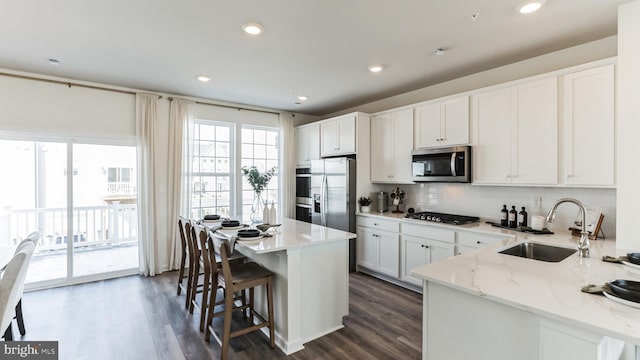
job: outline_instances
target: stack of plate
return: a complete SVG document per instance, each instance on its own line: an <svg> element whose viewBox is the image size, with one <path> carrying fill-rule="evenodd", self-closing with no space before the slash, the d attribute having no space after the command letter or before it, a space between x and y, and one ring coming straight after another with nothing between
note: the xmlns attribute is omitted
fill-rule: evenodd
<svg viewBox="0 0 640 360"><path fill-rule="evenodd" d="M255 240L260 239L263 237L260 231L256 229L242 229L237 232L237 239L240 240Z"/></svg>
<svg viewBox="0 0 640 360"><path fill-rule="evenodd" d="M611 292L607 291L603 292L606 297L614 301L638 308L640 308L640 282L627 280L617 279L619 280L614 280L608 283Z"/></svg>
<svg viewBox="0 0 640 360"><path fill-rule="evenodd" d="M239 221L235 220L223 220L220 224L223 230L230 230L239 229L245 226L241 225Z"/></svg>
<svg viewBox="0 0 640 360"><path fill-rule="evenodd" d="M202 222L205 223L217 223L221 221L221 216L219 215L205 215L203 218Z"/></svg>

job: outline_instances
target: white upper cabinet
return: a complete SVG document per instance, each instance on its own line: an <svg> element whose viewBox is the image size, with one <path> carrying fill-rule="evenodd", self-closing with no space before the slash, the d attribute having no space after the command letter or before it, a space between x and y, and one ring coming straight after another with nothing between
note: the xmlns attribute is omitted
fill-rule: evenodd
<svg viewBox="0 0 640 360"><path fill-rule="evenodd" d="M513 86L485 91L472 95L473 169L473 182L480 184L525 184L550 185L557 184L557 146L557 77L525 82Z"/></svg>
<svg viewBox="0 0 640 360"><path fill-rule="evenodd" d="M356 153L356 115L350 114L323 121L320 123L321 141L321 156L323 157L327 156L346 155Z"/></svg>
<svg viewBox="0 0 640 360"><path fill-rule="evenodd" d="M309 167L311 160L315 160L320 158L320 126L317 122L312 124L296 127L295 132L296 163L296 167Z"/></svg>
<svg viewBox="0 0 640 360"><path fill-rule="evenodd" d="M461 145L469 143L469 96L461 96L447 100L438 100L421 105L415 108L415 117L414 148L436 147L441 146Z"/></svg>
<svg viewBox="0 0 640 360"><path fill-rule="evenodd" d="M406 109L389 113L372 116L371 121L371 182L378 182L403 183L412 183L411 162L411 154L413 147L410 140L413 128L413 109Z"/></svg>
<svg viewBox="0 0 640 360"><path fill-rule="evenodd" d="M560 78L561 134L560 141L561 161L560 183L568 185L583 186L615 186L615 146L614 141L615 135L614 64L604 66L565 75Z"/></svg>

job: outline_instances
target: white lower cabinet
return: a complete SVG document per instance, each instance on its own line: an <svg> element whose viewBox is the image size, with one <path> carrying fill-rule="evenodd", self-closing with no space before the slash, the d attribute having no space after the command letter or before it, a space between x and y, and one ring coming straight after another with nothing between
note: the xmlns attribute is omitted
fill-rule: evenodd
<svg viewBox="0 0 640 360"><path fill-rule="evenodd" d="M487 245L491 244L507 239L507 237L476 233L474 232L458 232L457 236L456 249L455 253L458 255L478 249Z"/></svg>
<svg viewBox="0 0 640 360"><path fill-rule="evenodd" d="M620 359L621 354L624 350L625 344L623 341L593 333L564 324L542 319L540 323L540 359L549 360L564 360L569 359L592 360Z"/></svg>
<svg viewBox="0 0 640 360"><path fill-rule="evenodd" d="M402 224L401 226L401 280L408 283L419 286L422 285L422 281L412 276L411 271L415 268L440 260L447 258L454 255L454 247L455 231L412 224Z"/></svg>
<svg viewBox="0 0 640 360"><path fill-rule="evenodd" d="M398 222L386 220L381 220L359 216L357 230L357 265L394 278L399 278L399 266L400 262L399 245ZM393 231L394 227L397 230Z"/></svg>

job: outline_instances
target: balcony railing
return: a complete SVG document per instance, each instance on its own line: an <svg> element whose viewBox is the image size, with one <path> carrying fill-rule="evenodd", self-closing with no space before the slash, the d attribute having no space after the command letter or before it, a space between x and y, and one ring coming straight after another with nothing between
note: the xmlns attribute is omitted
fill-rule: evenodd
<svg viewBox="0 0 640 360"><path fill-rule="evenodd" d="M134 183L126 182L110 182L108 183L107 184L107 193L110 194L135 194L136 192L136 187Z"/></svg>
<svg viewBox="0 0 640 360"><path fill-rule="evenodd" d="M74 207L73 212L73 218L72 223L74 247L84 247L104 245L113 245L137 241L137 204L123 204L115 203L110 205L82 207ZM42 251L64 249L67 245L67 208L39 208L37 209L7 209L0 216L0 240L14 245L31 232L38 230L41 234L38 250Z"/></svg>

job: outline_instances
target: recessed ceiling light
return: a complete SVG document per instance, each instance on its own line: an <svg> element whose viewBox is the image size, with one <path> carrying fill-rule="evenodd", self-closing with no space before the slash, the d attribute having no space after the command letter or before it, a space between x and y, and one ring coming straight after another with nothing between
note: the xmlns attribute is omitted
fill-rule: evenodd
<svg viewBox="0 0 640 360"><path fill-rule="evenodd" d="M203 75L199 76L198 75L197 79L202 82L207 82L211 80L211 77Z"/></svg>
<svg viewBox="0 0 640 360"><path fill-rule="evenodd" d="M306 101L308 98L308 96L300 95L301 96L297 96L297 99L301 101Z"/></svg>
<svg viewBox="0 0 640 360"><path fill-rule="evenodd" d="M382 71L383 70L383 66L381 65L372 65L368 67L368 70L373 73L377 73Z"/></svg>
<svg viewBox="0 0 640 360"><path fill-rule="evenodd" d="M48 61L50 65L55 65L55 66L59 65L60 62L56 59L53 58L49 58Z"/></svg>
<svg viewBox="0 0 640 360"><path fill-rule="evenodd" d="M446 49L444 48L439 48L434 51L434 54L440 56L440 55L444 55L446 53Z"/></svg>
<svg viewBox="0 0 640 360"><path fill-rule="evenodd" d="M251 35L258 35L263 32L264 28L263 27L260 23L254 22L250 22L242 25L242 30Z"/></svg>
<svg viewBox="0 0 640 360"><path fill-rule="evenodd" d="M519 13L524 14L528 14L534 12L538 10L545 4L546 0L537 0L535 1L529 1L518 6L516 9Z"/></svg>

